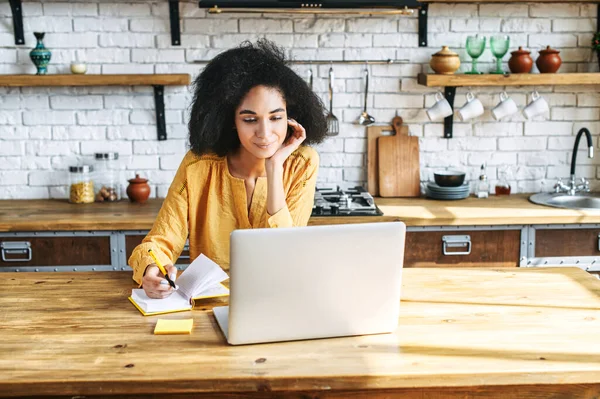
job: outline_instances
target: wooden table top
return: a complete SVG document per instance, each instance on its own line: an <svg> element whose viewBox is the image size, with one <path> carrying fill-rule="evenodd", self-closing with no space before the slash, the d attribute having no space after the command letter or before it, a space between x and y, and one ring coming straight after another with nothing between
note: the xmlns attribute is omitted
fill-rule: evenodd
<svg viewBox="0 0 600 399"><path fill-rule="evenodd" d="M142 317L127 299L133 287L129 272L44 273L3 273L3 287L0 294L0 397L35 395L143 395L152 393L162 398L167 394L236 393L263 398L274 392L289 391L298 398L305 394L341 398L374 389L367 397L389 397L390 392L404 392L408 398L434 397L438 398L493 397L561 398L594 397L600 394L600 281L578 268L500 269L405 269L399 327L395 333L389 334L241 346L228 346L207 304L189 312L150 317ZM152 335L157 318L191 318L195 319L192 335Z"/></svg>
<svg viewBox="0 0 600 399"><path fill-rule="evenodd" d="M478 199L474 197L459 201L443 201L420 198L376 198L376 202L385 215L381 217L374 216L352 217L312 217L309 221L309 225L395 221L402 220L409 226L489 225L561 224L584 223L600 223L600 211L589 211L562 209L538 205L528 201L529 194L519 194L507 196L492 196L487 199ZM70 204L65 200L0 200L0 232L39 231L126 230L150 230L162 203L162 199L153 199L144 204L138 204L127 201L121 201L114 203Z"/></svg>

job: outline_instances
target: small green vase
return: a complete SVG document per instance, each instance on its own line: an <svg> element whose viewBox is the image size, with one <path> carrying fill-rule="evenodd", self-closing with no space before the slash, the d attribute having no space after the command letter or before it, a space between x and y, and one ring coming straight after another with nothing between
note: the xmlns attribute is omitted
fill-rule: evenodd
<svg viewBox="0 0 600 399"><path fill-rule="evenodd" d="M51 58L52 53L44 45L43 41L45 34L44 32L33 32L37 40L37 44L35 48L30 52L30 57L37 69L37 75L45 75L47 72L47 66Z"/></svg>

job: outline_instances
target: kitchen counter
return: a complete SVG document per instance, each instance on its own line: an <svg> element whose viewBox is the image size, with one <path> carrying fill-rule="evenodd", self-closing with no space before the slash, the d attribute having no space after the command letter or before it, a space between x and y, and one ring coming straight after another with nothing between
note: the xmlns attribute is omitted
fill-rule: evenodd
<svg viewBox="0 0 600 399"><path fill-rule="evenodd" d="M595 397L600 395L600 346L597 339L600 326L600 281L576 268L514 269L404 269L399 327L395 333L388 334L229 347L211 312L213 304L202 304L192 311L144 318L126 299L133 287L129 273L111 272L51 273L6 273L0 300L0 397L31 396L91 397L95 395L121 397L152 395L160 397L225 397L225 394L264 398L285 393L294 397L358 397L381 398L401 394L408 398L437 397L443 398L486 397ZM157 318L171 319L194 318L192 335L152 335Z"/></svg>
<svg viewBox="0 0 600 399"><path fill-rule="evenodd" d="M458 201L441 201L422 198L375 198L376 202L385 216L339 217L311 217L309 225L393 221L402 220L409 226L476 225L572 224L577 223L600 223L600 211L588 211L553 208L534 204L528 201L529 194L514 195L479 199L473 197ZM63 200L0 200L0 232L39 231L129 230L147 230L151 228L162 203L161 199L153 199L144 204L137 204L124 201L113 203L99 203L80 205L71 204Z"/></svg>

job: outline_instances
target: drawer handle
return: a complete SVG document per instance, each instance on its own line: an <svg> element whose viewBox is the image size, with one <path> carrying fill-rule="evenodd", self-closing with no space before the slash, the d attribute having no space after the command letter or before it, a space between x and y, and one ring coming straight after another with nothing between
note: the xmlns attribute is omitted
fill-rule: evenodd
<svg viewBox="0 0 600 399"><path fill-rule="evenodd" d="M28 262L32 260L32 253L31 246L30 242L22 242L0 242L1 255L2 261L7 262ZM13 256L25 255L25 257L8 257L12 255Z"/></svg>
<svg viewBox="0 0 600 399"><path fill-rule="evenodd" d="M450 256L465 255L469 255L471 252L471 239L469 235L463 235L459 236L442 236L443 248L443 255ZM466 247L466 251L448 251L448 248L463 248Z"/></svg>

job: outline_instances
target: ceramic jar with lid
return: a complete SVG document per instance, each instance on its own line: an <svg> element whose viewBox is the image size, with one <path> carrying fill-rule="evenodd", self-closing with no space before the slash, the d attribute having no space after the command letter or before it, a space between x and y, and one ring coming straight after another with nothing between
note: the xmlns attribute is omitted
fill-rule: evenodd
<svg viewBox="0 0 600 399"><path fill-rule="evenodd" d="M431 69L438 74L443 74L447 75L452 74L460 67L460 59L457 53L454 52L449 49L448 46L443 46L440 51L432 55L430 62Z"/></svg>
<svg viewBox="0 0 600 399"><path fill-rule="evenodd" d="M560 51L553 49L549 46L547 46L546 49L539 51L539 55L536 61L536 65L540 73L556 73L559 69L562 63L560 55L559 56Z"/></svg>
<svg viewBox="0 0 600 399"><path fill-rule="evenodd" d="M129 185L127 188L126 192L129 198L132 202L145 203L150 195L150 187L148 184L148 179L142 178L137 173L134 179L128 179Z"/></svg>
<svg viewBox="0 0 600 399"><path fill-rule="evenodd" d="M533 66L533 60L530 55L530 51L525 50L521 47L519 47L518 50L511 52L511 57L508 63L509 68L512 73L529 73Z"/></svg>

